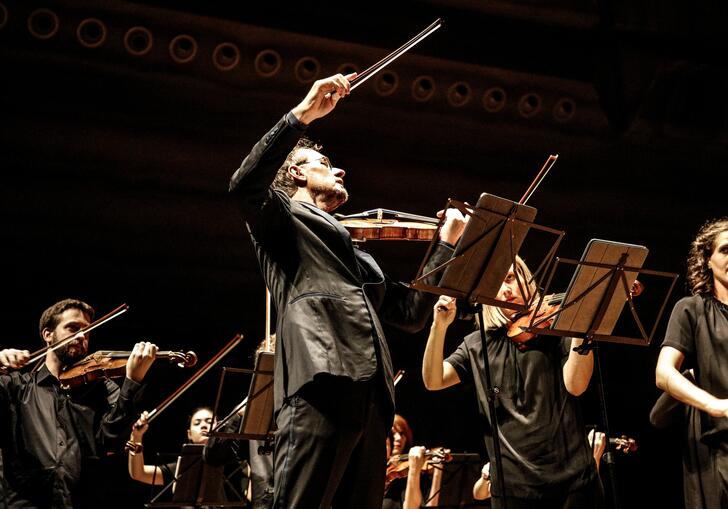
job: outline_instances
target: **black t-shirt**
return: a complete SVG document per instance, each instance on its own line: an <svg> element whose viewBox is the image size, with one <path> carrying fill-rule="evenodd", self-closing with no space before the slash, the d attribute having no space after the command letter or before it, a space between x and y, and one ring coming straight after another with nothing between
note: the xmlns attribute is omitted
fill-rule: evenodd
<svg viewBox="0 0 728 509"><path fill-rule="evenodd" d="M548 336L538 337L528 342L526 350L519 350L516 344L505 337L505 328L486 331L492 383L500 389L497 401L497 415L506 494L518 498L542 498L579 489L596 477L595 463L586 439L586 434L577 398L568 393L563 382L562 368L569 354L570 340ZM490 457L494 458L491 422L489 416L480 332L476 331L466 337L457 350L445 360L454 367L462 383L473 383L478 398L480 411L487 423L484 432L485 444ZM491 470L493 477L492 488L494 495L501 496L495 465Z"/></svg>
<svg viewBox="0 0 728 509"><path fill-rule="evenodd" d="M677 302L672 312L662 346L670 346L684 354L688 363L694 367L694 373L697 386L718 398L728 398L728 307L709 294L686 297ZM728 419L712 417L705 412L701 412L702 441L725 440L728 435Z"/></svg>

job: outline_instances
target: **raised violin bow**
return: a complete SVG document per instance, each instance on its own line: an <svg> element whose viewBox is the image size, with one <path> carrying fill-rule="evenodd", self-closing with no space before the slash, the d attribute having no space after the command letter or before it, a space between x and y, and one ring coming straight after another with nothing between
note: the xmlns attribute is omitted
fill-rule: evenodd
<svg viewBox="0 0 728 509"><path fill-rule="evenodd" d="M354 79L350 90L353 90L373 76L375 74L398 58L442 26L444 21L439 17L431 24L418 34L408 41L403 45L361 73Z"/></svg>
<svg viewBox="0 0 728 509"><path fill-rule="evenodd" d="M355 78L350 81L351 84L350 89L352 91L368 80L378 72L383 69L442 26L444 22L440 17L414 37L398 48L365 70L358 74Z"/></svg>
<svg viewBox="0 0 728 509"><path fill-rule="evenodd" d="M554 155L549 155L549 156L539 172L529 186L524 194L521 198L518 203L521 204L526 204L526 203L547 175L550 170L558 159L558 154Z"/></svg>
<svg viewBox="0 0 728 509"><path fill-rule="evenodd" d="M182 385L154 409L148 413L147 423L149 423L203 376L236 346L242 341L243 337L241 334L237 334L214 356Z"/></svg>

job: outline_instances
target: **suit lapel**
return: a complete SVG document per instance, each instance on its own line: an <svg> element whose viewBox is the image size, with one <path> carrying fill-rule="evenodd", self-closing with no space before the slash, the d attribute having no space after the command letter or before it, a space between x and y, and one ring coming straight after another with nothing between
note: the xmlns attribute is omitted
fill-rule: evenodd
<svg viewBox="0 0 728 509"><path fill-rule="evenodd" d="M323 219L335 229L343 245L345 252L349 255L349 260L341 260L344 264L361 283L362 277L354 250L349 232L331 215L313 205L306 202L297 201L301 204L303 209Z"/></svg>

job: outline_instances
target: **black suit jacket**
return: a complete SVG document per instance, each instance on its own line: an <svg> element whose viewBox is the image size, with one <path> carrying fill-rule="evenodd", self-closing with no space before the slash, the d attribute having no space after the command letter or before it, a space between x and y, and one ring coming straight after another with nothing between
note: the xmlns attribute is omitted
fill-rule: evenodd
<svg viewBox="0 0 728 509"><path fill-rule="evenodd" d="M346 229L332 216L310 204L290 199L285 193L270 187L279 168L302 134L289 114L280 120L255 146L231 179L230 190L236 197L251 236L263 275L277 309L277 337L274 391L276 410L280 408L285 397L291 396L318 374L346 377L355 381L368 380L376 375L379 365L393 406L392 365L381 322L409 331L420 331L426 323L437 296L414 291L386 277L371 256L355 247ZM443 244L438 247L430 265L441 263L452 255L452 248Z"/></svg>

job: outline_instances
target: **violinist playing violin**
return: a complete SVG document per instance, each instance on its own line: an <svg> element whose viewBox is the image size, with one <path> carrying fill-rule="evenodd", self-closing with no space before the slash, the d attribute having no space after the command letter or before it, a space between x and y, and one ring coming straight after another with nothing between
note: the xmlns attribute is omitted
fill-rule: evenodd
<svg viewBox="0 0 728 509"><path fill-rule="evenodd" d="M145 410L132 428L129 442L127 443L128 469L130 477L135 480L146 484L163 485L170 483L174 478L177 465L177 461L159 465L145 464L143 452L143 437L149 427L147 420L149 413ZM209 439L209 433L213 425L213 410L209 407L203 406L195 409L190 416L186 432L188 443L202 445L206 444Z"/></svg>
<svg viewBox="0 0 728 509"><path fill-rule="evenodd" d="M79 300L67 299L56 303L44 311L40 318L39 331L43 340L49 347L69 337L77 337L56 350L47 350L44 365L32 372L10 371L0 377L0 436L4 469L8 492L8 508L62 509L100 506L99 500L88 500L91 490L82 483L93 471L95 462L108 451L123 445L139 412L135 404L143 380L155 357L157 347L150 343L137 343L127 363L125 379L121 387L109 380L99 381L67 391L60 388L59 379L62 370L87 355L89 336L82 330L90 325L95 312L91 306ZM0 350L0 364L11 371L25 366L29 359L28 351L13 349Z"/></svg>
<svg viewBox="0 0 728 509"><path fill-rule="evenodd" d="M393 371L382 322L412 332L424 329L435 298L388 279L371 256L354 247L350 235L331 214L349 198L344 183L345 170L336 167L320 148L302 136L313 122L331 113L339 100L348 96L354 75L336 75L316 81L304 99L288 113L255 145L230 180L230 189L245 222L266 283L277 309L277 339L274 391L274 407L277 429L274 457L274 508L327 507L380 509L384 487L385 441L394 412ZM455 209L448 211L429 269L449 259L464 227L464 217ZM428 279L432 285L439 279L439 275Z"/></svg>
<svg viewBox="0 0 728 509"><path fill-rule="evenodd" d="M497 469L491 467L492 508L502 508L505 500L508 509L535 508L584 508L603 507L603 494L591 448L587 442L578 398L587 388L593 371L593 353L582 355L572 350L582 343L581 339L537 336L524 343L516 343L507 337L507 327L515 317L514 310L484 305L483 313L492 383L499 388L496 402L505 493L500 492ZM440 390L462 382L471 382L475 389L480 411L487 423L491 423L487 397L480 332L471 333L449 357L443 357L445 333L457 314L454 300L443 295L435 306L434 317L424 355L422 371L425 386L430 390ZM516 257L516 266L510 268L497 294L496 300L518 304L526 304L516 277L517 272L523 288L527 287L532 295L538 291L528 268L520 257ZM492 428L489 424L483 431L489 458L494 459Z"/></svg>
<svg viewBox="0 0 728 509"><path fill-rule="evenodd" d="M390 436L386 439L388 456L384 498L381 509L415 509L422 506L429 507L438 505L442 476L442 469L437 467L431 469L431 480L428 475L423 475L427 463L425 448L420 446L410 446L413 442L413 434L406 420L400 415L396 413ZM407 458L400 458L408 449ZM427 499L423 499L423 493L429 493Z"/></svg>

